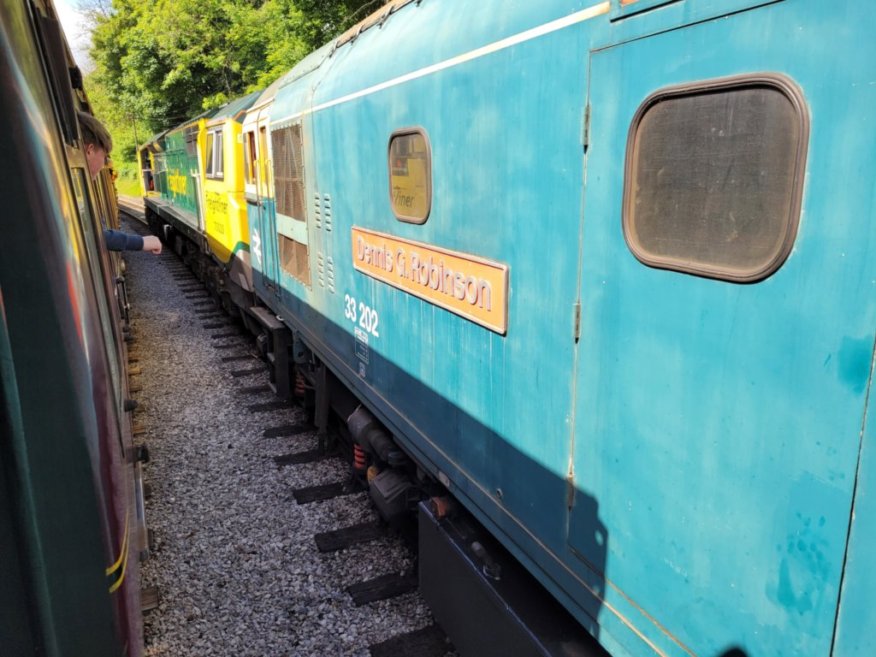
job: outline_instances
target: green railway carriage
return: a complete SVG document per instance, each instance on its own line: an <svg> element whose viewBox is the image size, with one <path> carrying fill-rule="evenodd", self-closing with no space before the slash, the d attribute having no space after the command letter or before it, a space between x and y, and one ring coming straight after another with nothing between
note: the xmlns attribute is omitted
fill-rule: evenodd
<svg viewBox="0 0 876 657"><path fill-rule="evenodd" d="M92 183L77 114L92 111L51 0L0 3L0 73L4 90L1 100L5 235L8 247L0 259L0 655L87 655L91 657L137 657L143 654L138 561L146 549L137 459L134 455L121 310L126 309L118 260L106 251L101 230L117 226L115 195L108 169Z"/></svg>

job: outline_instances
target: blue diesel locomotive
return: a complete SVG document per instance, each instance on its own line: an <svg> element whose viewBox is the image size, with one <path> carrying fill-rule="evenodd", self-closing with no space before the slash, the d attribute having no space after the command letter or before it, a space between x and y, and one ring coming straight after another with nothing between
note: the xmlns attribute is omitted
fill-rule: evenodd
<svg viewBox="0 0 876 657"><path fill-rule="evenodd" d="M867 419L876 329L873 150L869 127L876 115L876 43L869 32L876 15L873 3L808 0L547 0L537 3L490 0L394 0L340 38L309 56L249 108L242 134L254 306L240 311L265 336L278 392L314 390L315 419L322 428L339 415L352 441L372 459L368 485L378 507L388 516L431 496L420 508L421 585L437 617L464 655L582 654L542 617L568 614L614 656L873 656L876 525L876 434ZM519 563L566 611L532 616L515 565ZM161 205L170 232L175 220Z"/></svg>

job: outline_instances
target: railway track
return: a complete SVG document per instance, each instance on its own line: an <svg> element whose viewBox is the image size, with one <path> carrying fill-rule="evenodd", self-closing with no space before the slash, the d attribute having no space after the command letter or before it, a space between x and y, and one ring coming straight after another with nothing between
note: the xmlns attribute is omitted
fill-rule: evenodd
<svg viewBox="0 0 876 657"><path fill-rule="evenodd" d="M402 535L382 524L346 460L328 450L304 411L274 398L266 368L247 334L225 314L178 257L166 251L159 257L138 253L128 258L128 286L134 309L132 315L132 356L138 360L138 440L149 447L150 461L144 468L151 492L146 515L153 532L151 557L142 566L142 580L154 607L144 619L147 656L226 655L350 655L438 657L455 654L417 591L416 553ZM126 229L143 231L142 225L129 221Z"/></svg>

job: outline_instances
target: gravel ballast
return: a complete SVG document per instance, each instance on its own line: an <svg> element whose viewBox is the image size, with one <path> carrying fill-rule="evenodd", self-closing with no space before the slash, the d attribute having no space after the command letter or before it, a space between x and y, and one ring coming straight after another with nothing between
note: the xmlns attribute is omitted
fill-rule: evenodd
<svg viewBox="0 0 876 657"><path fill-rule="evenodd" d="M248 407L276 400L271 393L246 391L269 382L266 371L232 377L231 372L259 368L263 363L254 356L225 362L223 358L251 353L251 341L245 335L211 338L213 334L234 332L234 325L224 316L204 319L194 312L204 310L203 298L187 298L194 275L178 273L179 259L166 251L160 256L139 252L126 255L134 344L142 373L134 379L141 384L135 421L146 429L139 439L149 447L150 461L145 467L145 479L153 491L147 503L147 522L154 534L153 553L141 566L142 588L158 587L160 604L144 618L147 657L369 655L368 646L433 623L429 610L417 592L356 607L345 589L352 584L388 573L408 573L414 569L414 553L399 539L389 534L373 542L330 553L319 553L313 535L377 519L364 492L299 506L291 495L294 489L347 480L349 467L338 459L279 466L273 457L318 448L313 430L291 437L263 437L266 428L305 422L304 412L295 407L255 412ZM223 328L204 329L204 323L223 323Z"/></svg>

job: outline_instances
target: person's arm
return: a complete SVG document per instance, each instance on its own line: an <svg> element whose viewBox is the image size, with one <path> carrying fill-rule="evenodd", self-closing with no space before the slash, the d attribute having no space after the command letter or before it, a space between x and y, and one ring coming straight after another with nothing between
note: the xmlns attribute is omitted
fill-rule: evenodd
<svg viewBox="0 0 876 657"><path fill-rule="evenodd" d="M142 236L127 234L123 232L109 229L103 231L104 238L107 248L111 251L142 250L144 245L144 240Z"/></svg>

